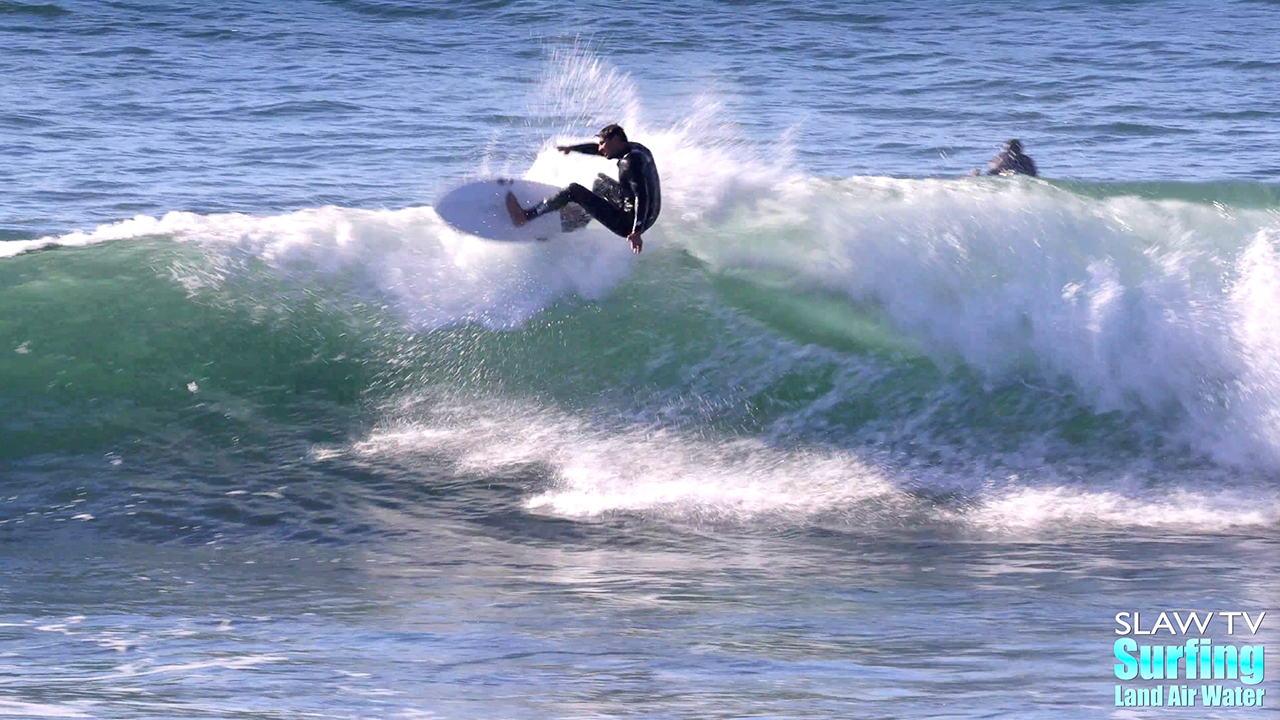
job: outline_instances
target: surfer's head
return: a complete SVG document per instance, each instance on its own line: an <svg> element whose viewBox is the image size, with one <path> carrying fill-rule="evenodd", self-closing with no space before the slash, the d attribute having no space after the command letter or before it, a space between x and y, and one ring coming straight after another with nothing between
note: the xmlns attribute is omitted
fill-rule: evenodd
<svg viewBox="0 0 1280 720"><path fill-rule="evenodd" d="M1004 150L1014 153L1020 154L1024 151L1020 140L1016 139L1010 139L1005 142Z"/></svg>
<svg viewBox="0 0 1280 720"><path fill-rule="evenodd" d="M597 135L599 143L599 151L601 155L611 159L622 157L626 153L629 143L625 132L622 127L616 124L610 124L602 129Z"/></svg>

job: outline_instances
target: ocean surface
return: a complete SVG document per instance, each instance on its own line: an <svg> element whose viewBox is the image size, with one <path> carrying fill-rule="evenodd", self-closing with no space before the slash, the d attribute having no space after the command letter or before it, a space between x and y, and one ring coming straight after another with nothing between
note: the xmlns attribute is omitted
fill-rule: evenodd
<svg viewBox="0 0 1280 720"><path fill-rule="evenodd" d="M1280 4L1273 1L768 2L545 2L0 0L0 716L56 718L1147 718L1178 711L1115 708L1112 646L1118 611L1275 611L1254 642L1280 642ZM535 245L489 243L449 230L431 205L465 180L504 175L562 184L613 171L611 162L554 151L613 121L652 149L663 179L663 214L639 255L598 227ZM1010 138L1021 138L1043 178L969 177ZM1197 708L1181 717L1255 718L1275 711Z"/></svg>

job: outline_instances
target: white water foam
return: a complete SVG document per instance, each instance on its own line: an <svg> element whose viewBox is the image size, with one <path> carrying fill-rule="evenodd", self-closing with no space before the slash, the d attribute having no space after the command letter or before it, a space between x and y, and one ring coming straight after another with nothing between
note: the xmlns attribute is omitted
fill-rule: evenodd
<svg viewBox="0 0 1280 720"><path fill-rule="evenodd" d="M1246 527L1270 528L1280 521L1280 497L1260 498L1256 488L1241 490L1206 490L1177 488L1157 493L1142 489L1049 487L1035 487L1007 491L982 500L965 514L967 521L982 529L1006 532L1124 530L1145 529L1170 532L1211 533Z"/></svg>
<svg viewBox="0 0 1280 720"><path fill-rule="evenodd" d="M1143 468L1117 469L1111 478L1092 477L1086 486L1071 478L1021 479L974 467L966 483L949 476L934 483L932 472L902 469L855 451L818 447L780 447L755 439L713 439L697 434L632 427L606 427L561 413L487 402L435 405L428 419L393 423L346 450L358 456L411 458L420 453L446 457L459 474L491 475L540 467L549 477L549 486L536 491L523 502L530 512L581 519L623 514L687 523L744 523L792 526L819 523L878 530L933 525L1002 534L1080 533L1140 529L1154 532L1213 533L1245 527L1270 527L1280 520L1280 497L1253 483L1206 487L1202 472L1153 486ZM923 499L937 493L945 500L935 503ZM952 491L965 487L958 505Z"/></svg>
<svg viewBox="0 0 1280 720"><path fill-rule="evenodd" d="M1229 214L1214 206L1130 198L1091 200L1030 180L905 180L858 178L849 180L778 183L769 204L742 204L717 228L684 236L688 248L719 272L765 270L790 276L795 284L845 293L852 302L880 307L886 320L944 366L960 361L996 382L1029 375L1070 381L1070 391L1098 412L1139 412L1162 424L1176 425L1176 438L1224 463L1251 466L1280 463L1279 412L1271 401L1280 373L1272 336L1274 299L1280 299L1276 257L1277 216L1264 210Z"/></svg>
<svg viewBox="0 0 1280 720"><path fill-rule="evenodd" d="M1262 464L1273 467L1280 464L1280 250L1280 229L1267 229L1257 233L1240 257L1236 267L1236 281L1231 285L1228 298L1233 315L1231 329L1240 368L1227 395L1233 413L1217 437L1219 454L1232 458L1245 457L1258 458Z"/></svg>
<svg viewBox="0 0 1280 720"><path fill-rule="evenodd" d="M907 513L915 502L895 488L882 471L851 453L833 450L791 451L771 447L756 438L723 442L701 440L664 430L594 428L588 423L557 413L483 403L435 408L438 420L428 423L404 423L376 433L352 449L358 455L445 453L462 473L493 473L530 466L547 467L554 479L553 486L526 500L531 511L574 517L594 517L618 512L707 521L740 521L773 518L790 522L811 517Z"/></svg>

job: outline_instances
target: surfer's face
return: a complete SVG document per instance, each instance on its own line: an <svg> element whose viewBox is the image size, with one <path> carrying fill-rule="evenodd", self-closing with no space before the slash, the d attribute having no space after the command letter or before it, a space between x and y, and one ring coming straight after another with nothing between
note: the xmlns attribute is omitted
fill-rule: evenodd
<svg viewBox="0 0 1280 720"><path fill-rule="evenodd" d="M614 136L606 139L599 140L599 153L608 158L614 158L620 156L624 151L626 143L618 137Z"/></svg>

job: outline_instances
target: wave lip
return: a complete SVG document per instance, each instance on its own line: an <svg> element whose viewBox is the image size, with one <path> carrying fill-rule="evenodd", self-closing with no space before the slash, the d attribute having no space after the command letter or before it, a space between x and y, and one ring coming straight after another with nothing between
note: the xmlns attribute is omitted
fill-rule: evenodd
<svg viewBox="0 0 1280 720"><path fill-rule="evenodd" d="M441 221L430 206L392 210L357 210L330 206L265 217L240 214L203 215L189 212L170 212L160 218L145 216L61 236L0 243L0 258L39 251L160 237L198 246L210 254L212 266L221 269L248 262L262 263L282 276L305 283L324 278L361 288L373 301L393 303L409 327L426 330L467 322L491 329L514 329L564 295L600 298L625 277L634 261L622 243L601 242L603 230L589 229L557 240L554 248L542 243L501 243L484 241L459 233Z"/></svg>

